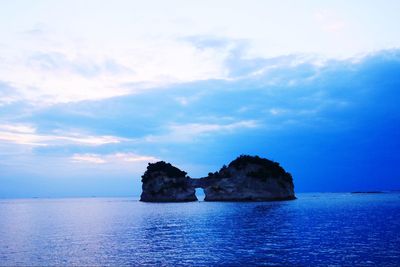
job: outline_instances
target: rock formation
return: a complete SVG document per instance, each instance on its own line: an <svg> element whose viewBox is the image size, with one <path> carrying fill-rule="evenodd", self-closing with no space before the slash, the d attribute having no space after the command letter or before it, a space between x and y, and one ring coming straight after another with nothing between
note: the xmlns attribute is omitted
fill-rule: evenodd
<svg viewBox="0 0 400 267"><path fill-rule="evenodd" d="M220 171L214 173L210 173L208 177L202 178L203 182L203 187L205 194L205 201L257 201L280 200L289 200L295 198L292 176L281 167L278 163L256 156L240 156L227 166L223 166Z"/></svg>
<svg viewBox="0 0 400 267"><path fill-rule="evenodd" d="M186 175L187 173L163 161L152 164L150 162L146 171L142 177L142 192L140 200L146 202L179 202L196 201L195 188L191 186L189 179Z"/></svg>
<svg viewBox="0 0 400 267"><path fill-rule="evenodd" d="M293 180L291 175L287 172L276 162L256 156L248 156L242 155L233 161L227 166L224 165L218 172L211 173L206 177L195 179L186 176L186 172L182 171L168 163L162 161L149 165L145 173L142 177L143 187L142 185L143 192L141 196L141 201L156 202L176 202L193 201L197 200L195 193L195 188L203 188L205 193L205 201L255 201L288 200L295 199Z"/></svg>

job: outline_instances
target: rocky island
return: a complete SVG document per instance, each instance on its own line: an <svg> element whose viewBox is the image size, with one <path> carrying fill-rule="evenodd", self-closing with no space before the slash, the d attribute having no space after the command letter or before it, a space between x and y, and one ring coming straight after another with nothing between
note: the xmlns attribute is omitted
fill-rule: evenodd
<svg viewBox="0 0 400 267"><path fill-rule="evenodd" d="M146 171L142 177L142 188L141 201L148 202L181 202L196 201L195 188L203 188L205 195L205 201L260 201L283 200L290 200L295 199L293 180L291 174L287 172L276 162L256 156L241 155L226 166L225 165L218 171L213 173L209 173L207 177L197 178L190 178L187 173L163 161L149 164Z"/></svg>
<svg viewBox="0 0 400 267"><path fill-rule="evenodd" d="M154 163L149 163L146 171L142 177L142 192L140 200L146 202L180 202L197 201L197 198L195 194L195 189L192 185L189 177L186 175L187 173L170 164L163 161L161 161Z"/></svg>

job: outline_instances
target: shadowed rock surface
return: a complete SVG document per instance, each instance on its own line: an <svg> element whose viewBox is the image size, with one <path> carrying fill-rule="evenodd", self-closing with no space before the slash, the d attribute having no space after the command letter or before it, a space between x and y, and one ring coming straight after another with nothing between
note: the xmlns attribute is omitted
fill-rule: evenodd
<svg viewBox="0 0 400 267"><path fill-rule="evenodd" d="M189 179L186 175L187 173L163 161L152 164L150 162L146 171L142 177L142 192L140 200L146 202L181 202L196 201L195 188L191 186Z"/></svg>
<svg viewBox="0 0 400 267"><path fill-rule="evenodd" d="M174 202L193 201L197 200L195 193L195 188L203 188L205 195L205 201L257 201L288 200L295 199L293 180L291 175L287 172L276 162L256 156L252 156L242 155L234 160L227 166L224 165L218 172L211 173L206 177L195 179L190 178L186 176L186 172L182 171L168 163L162 161L149 165L146 172L142 177L143 187L142 185L143 192L141 196L141 201L160 202Z"/></svg>
<svg viewBox="0 0 400 267"><path fill-rule="evenodd" d="M205 201L257 201L280 200L286 200L295 199L293 180L291 175L287 172L276 162L256 156L246 156L242 155L233 161L227 166L223 166L218 172L213 173L209 173L208 177L201 178L199 186L203 188L205 193Z"/></svg>

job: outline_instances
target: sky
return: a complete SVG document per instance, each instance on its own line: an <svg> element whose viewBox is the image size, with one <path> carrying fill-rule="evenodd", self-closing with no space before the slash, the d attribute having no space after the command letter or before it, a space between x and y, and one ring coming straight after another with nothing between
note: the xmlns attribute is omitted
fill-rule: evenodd
<svg viewBox="0 0 400 267"><path fill-rule="evenodd" d="M93 0L27 1L1 1L0 16L0 198L99 196L138 196L141 191L140 178L149 162L164 160L188 172L190 177L201 177L215 171L241 154L257 155L277 161L293 175L296 192L337 192L400 189L400 114L397 107L400 99L400 1L286 1L255 0L237 1L109 1Z"/></svg>

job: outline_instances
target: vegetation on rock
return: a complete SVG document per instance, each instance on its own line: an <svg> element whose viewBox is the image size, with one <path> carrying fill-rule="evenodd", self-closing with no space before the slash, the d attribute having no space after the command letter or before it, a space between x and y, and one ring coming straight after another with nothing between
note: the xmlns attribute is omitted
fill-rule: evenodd
<svg viewBox="0 0 400 267"><path fill-rule="evenodd" d="M160 162L153 163L149 163L149 164L146 171L142 177L142 182L146 181L150 178L152 174L157 173L163 173L165 176L170 177L175 177L177 178L182 177L186 177L187 173L172 165L163 161L158 161Z"/></svg>
<svg viewBox="0 0 400 267"><path fill-rule="evenodd" d="M232 167L238 170L241 170L245 168L249 165L256 165L260 167L256 171L252 171L247 174L251 177L257 178L265 180L271 177L280 178L288 182L292 182L292 178L291 174L285 171L278 163L258 156L241 155L229 164L229 167Z"/></svg>
<svg viewBox="0 0 400 267"><path fill-rule="evenodd" d="M211 179L222 178L230 178L232 175L226 165L222 165L224 166L218 171L213 173L212 172L208 173L208 174L207 178Z"/></svg>

